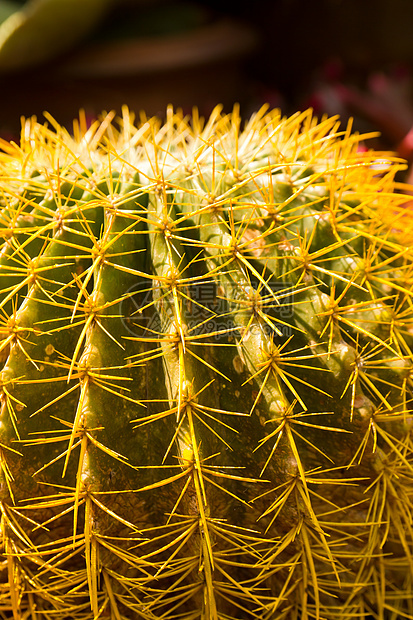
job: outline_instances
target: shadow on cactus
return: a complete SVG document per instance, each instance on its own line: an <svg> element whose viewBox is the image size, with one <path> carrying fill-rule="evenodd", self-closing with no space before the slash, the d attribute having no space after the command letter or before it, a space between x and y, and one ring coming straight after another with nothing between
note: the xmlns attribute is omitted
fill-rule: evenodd
<svg viewBox="0 0 413 620"><path fill-rule="evenodd" d="M341 130L337 119L315 120L309 111L287 118L263 108L243 126L237 111L224 116L217 108L208 121L168 111L166 124L142 116L137 123L125 108L119 121L108 115L88 128L82 114L70 134L50 118L48 126L25 120L20 145L1 143L1 227L3 242L0 258L1 406L1 479L2 575L0 589L0 618L28 619L251 620L390 620L413 618L413 463L412 416L413 280L412 219L394 175L405 165L388 154L360 150L361 137Z"/></svg>

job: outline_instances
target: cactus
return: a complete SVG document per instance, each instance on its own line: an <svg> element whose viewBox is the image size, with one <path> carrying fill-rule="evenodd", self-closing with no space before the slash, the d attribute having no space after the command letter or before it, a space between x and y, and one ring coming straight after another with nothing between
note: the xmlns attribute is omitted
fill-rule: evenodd
<svg viewBox="0 0 413 620"><path fill-rule="evenodd" d="M412 424L413 277L412 224L402 185L394 179L405 163L390 155L360 148L367 138L342 129L337 117L317 121L309 111L286 118L264 107L243 125L237 109L227 115L216 109L208 120L168 110L166 122L132 115L125 107L119 120L110 114L88 126L82 113L70 133L50 117L44 126L33 119L24 121L20 144L1 142L1 355L0 500L2 539L0 618L48 620L107 618L114 620L255 620L393 620L413 617L413 451Z"/></svg>

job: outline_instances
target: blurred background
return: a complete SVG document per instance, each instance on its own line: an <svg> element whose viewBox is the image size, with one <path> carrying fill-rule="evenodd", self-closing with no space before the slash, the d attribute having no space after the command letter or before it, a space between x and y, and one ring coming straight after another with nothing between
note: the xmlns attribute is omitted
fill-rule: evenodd
<svg viewBox="0 0 413 620"><path fill-rule="evenodd" d="M196 105L205 116L220 102L228 112L238 102L245 118L266 102L288 114L312 106L317 114L340 114L344 124L352 115L355 128L361 132L378 130L381 135L372 146L393 150L409 160L413 161L413 0L256 0L248 2L223 0L0 0L0 137L18 140L21 117L36 115L40 120L45 109L60 122L69 126L81 107L92 120L104 110L119 110L124 103L138 114L143 109L149 115L164 115L168 103L189 112Z"/></svg>

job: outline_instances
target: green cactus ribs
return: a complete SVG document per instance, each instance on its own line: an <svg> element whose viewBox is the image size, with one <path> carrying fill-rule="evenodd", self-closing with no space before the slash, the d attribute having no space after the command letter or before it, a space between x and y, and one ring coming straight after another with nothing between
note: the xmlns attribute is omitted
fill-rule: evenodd
<svg viewBox="0 0 413 620"><path fill-rule="evenodd" d="M110 113L88 126L82 113L69 132L47 115L47 124L24 120L20 144L1 142L0 355L1 359L0 488L1 536L0 618L18 620L349 620L413 620L413 459L412 412L413 288L413 227L405 188L394 180L405 164L390 154L365 150L366 136L355 135L335 118L316 120L309 111L287 118L264 107L243 124L237 109L226 115L217 108L208 120L167 109L166 123L124 110L118 120Z"/></svg>

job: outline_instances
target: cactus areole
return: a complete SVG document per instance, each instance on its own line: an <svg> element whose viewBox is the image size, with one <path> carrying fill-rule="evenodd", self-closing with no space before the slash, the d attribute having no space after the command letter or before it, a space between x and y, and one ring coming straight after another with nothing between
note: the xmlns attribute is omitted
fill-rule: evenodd
<svg viewBox="0 0 413 620"><path fill-rule="evenodd" d="M1 542L0 619L29 620L239 620L393 620L413 618L413 448L412 419L413 291L413 231L406 196L394 176L405 164L389 154L365 150L365 137L341 129L337 118L317 121L309 111L285 118L264 108L243 124L237 110L226 116L217 108L208 120L168 110L165 123L142 115L137 121L126 108L117 120L110 114L88 126L82 113L69 132L47 116L48 122L24 121L20 144L1 142L0 352L1 356L0 492Z"/></svg>

